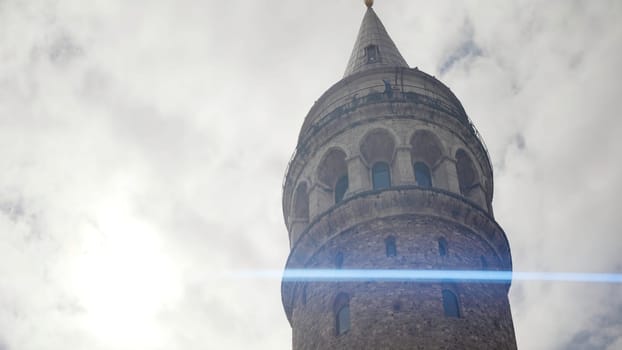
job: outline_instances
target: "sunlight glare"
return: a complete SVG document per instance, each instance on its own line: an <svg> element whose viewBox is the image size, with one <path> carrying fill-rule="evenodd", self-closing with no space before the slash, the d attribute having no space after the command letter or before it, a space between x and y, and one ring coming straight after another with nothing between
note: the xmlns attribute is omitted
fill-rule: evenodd
<svg viewBox="0 0 622 350"><path fill-rule="evenodd" d="M86 251L77 262L76 282L79 288L79 297L87 311L90 331L103 340L114 342L122 342L126 345L147 345L158 340L158 313L178 297L180 285L171 260L164 251L156 230L146 223L131 216L131 211L118 205L122 201L115 201L99 212L97 219L97 227L87 233Z"/></svg>

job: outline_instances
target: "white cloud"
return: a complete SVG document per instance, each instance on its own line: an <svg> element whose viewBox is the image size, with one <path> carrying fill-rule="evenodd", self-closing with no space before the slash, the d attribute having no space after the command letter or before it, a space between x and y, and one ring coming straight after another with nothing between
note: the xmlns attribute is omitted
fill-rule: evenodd
<svg viewBox="0 0 622 350"><path fill-rule="evenodd" d="M187 1L143 3L102 1L32 1L0 3L0 270L0 349L51 349L282 348L290 347L290 330L281 307L279 281L241 281L222 274L228 270L255 268L280 269L285 263L288 242L280 211L281 179L303 119L315 99L342 76L363 12L363 5L342 1L323 4L308 2ZM622 272L617 224L621 145L617 101L622 86L616 74L622 55L621 5L615 1L456 3L402 1L376 5L376 9L408 63L434 75L457 48L477 47L478 54L455 60L441 78L458 96L486 140L496 170L494 211L510 238L516 270ZM510 293L520 348L565 348L573 343L615 348L620 342L618 286L554 283L516 282ZM142 330L127 331L134 324L141 324Z"/></svg>

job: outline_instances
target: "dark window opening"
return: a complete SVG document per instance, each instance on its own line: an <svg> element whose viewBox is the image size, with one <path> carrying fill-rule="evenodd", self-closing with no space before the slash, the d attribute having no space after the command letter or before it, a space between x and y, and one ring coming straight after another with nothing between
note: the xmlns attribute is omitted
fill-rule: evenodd
<svg viewBox="0 0 622 350"><path fill-rule="evenodd" d="M378 162L373 165L372 170L372 175L373 189L383 189L391 187L391 182L389 164L382 162Z"/></svg>
<svg viewBox="0 0 622 350"><path fill-rule="evenodd" d="M444 311L445 316L449 317L453 317L460 318L459 306L457 296L451 291L445 288L442 292L443 305Z"/></svg>
<svg viewBox="0 0 622 350"><path fill-rule="evenodd" d="M337 331L337 335L341 335L347 332L350 328L350 323L349 306L345 305L338 311L337 316L337 326L336 324Z"/></svg>
<svg viewBox="0 0 622 350"><path fill-rule="evenodd" d="M386 256L389 257L395 256L397 255L396 246L396 241L394 237L390 236L385 239L386 252Z"/></svg>
<svg viewBox="0 0 622 350"><path fill-rule="evenodd" d="M464 150L458 150L456 154L456 164L458 180L460 191L463 195L468 196L471 190L478 185L477 172L473 163L471 159Z"/></svg>
<svg viewBox="0 0 622 350"><path fill-rule="evenodd" d="M447 241L443 238L442 238L438 240L438 244L439 254L441 256L446 256L447 254Z"/></svg>
<svg viewBox="0 0 622 350"><path fill-rule="evenodd" d="M337 269L341 269L343 265L344 257L343 253L342 252L338 252L335 259L335 265Z"/></svg>
<svg viewBox="0 0 622 350"><path fill-rule="evenodd" d="M419 162L414 164L414 168L415 178L417 186L428 188L432 186L431 176L430 171L428 167L425 163Z"/></svg>
<svg viewBox="0 0 622 350"><path fill-rule="evenodd" d="M488 268L488 263L485 257L484 256L480 256L481 266L482 264L482 269L484 269L484 270Z"/></svg>
<svg viewBox="0 0 622 350"><path fill-rule="evenodd" d="M349 331L350 327L349 297L346 293L340 293L336 298L334 306L335 318L336 333L338 336L343 334Z"/></svg>
<svg viewBox="0 0 622 350"><path fill-rule="evenodd" d="M334 195L335 193L335 203L338 203L342 201L348 188L349 183L348 182L348 177L349 176L345 175L338 179L338 180L335 186Z"/></svg>
<svg viewBox="0 0 622 350"><path fill-rule="evenodd" d="M367 59L367 63L375 63L379 61L378 48L376 45L370 45L365 48L365 55Z"/></svg>

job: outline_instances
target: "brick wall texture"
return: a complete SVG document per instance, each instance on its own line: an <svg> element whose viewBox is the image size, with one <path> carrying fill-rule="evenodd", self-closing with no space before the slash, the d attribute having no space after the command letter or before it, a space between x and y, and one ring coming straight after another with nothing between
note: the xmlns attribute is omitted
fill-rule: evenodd
<svg viewBox="0 0 622 350"><path fill-rule="evenodd" d="M297 350L308 349L516 349L515 338L507 295L508 285L437 280L432 282L333 281L329 282L301 282L296 285L292 318L293 348ZM486 258L488 269L500 269L500 260L479 235L457 224L430 216L408 215L399 217L376 219L342 232L324 245L307 264L307 268L335 269L336 255L343 254L343 269L482 269L482 255ZM340 292L350 296L350 330L344 334L336 335L335 298ZM442 289L449 289L458 296L460 318L445 316L442 301ZM386 256L385 239L388 235L395 237L397 256ZM439 237L447 241L447 254L441 257L438 244Z"/></svg>

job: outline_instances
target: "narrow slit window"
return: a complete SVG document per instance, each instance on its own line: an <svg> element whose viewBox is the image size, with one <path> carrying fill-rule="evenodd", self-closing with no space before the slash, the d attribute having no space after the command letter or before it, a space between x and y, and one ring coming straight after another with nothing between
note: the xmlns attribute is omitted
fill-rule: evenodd
<svg viewBox="0 0 622 350"><path fill-rule="evenodd" d="M337 269L341 269L343 265L344 257L343 253L342 252L338 252L335 259L335 265Z"/></svg>
<svg viewBox="0 0 622 350"><path fill-rule="evenodd" d="M415 179L417 186L428 188L432 187L431 175L428 167L425 163L421 162L416 162L414 166Z"/></svg>
<svg viewBox="0 0 622 350"><path fill-rule="evenodd" d="M334 306L335 318L336 335L338 336L342 335L346 333L350 330L350 317L349 300L349 296L344 293L340 293L336 298Z"/></svg>
<svg viewBox="0 0 622 350"><path fill-rule="evenodd" d="M488 269L488 265L489 266L487 261L485 257L483 256L484 255L480 256L481 265L483 270L484 270Z"/></svg>
<svg viewBox="0 0 622 350"><path fill-rule="evenodd" d="M347 191L349 185L348 181L348 177L349 176L345 175L341 177L340 177L337 182L335 186L334 195L335 193L335 203L338 203L342 201Z"/></svg>
<svg viewBox="0 0 622 350"><path fill-rule="evenodd" d="M450 317L460 318L460 314L458 300L456 295L451 291L445 288L442 292L443 305L444 311L445 316Z"/></svg>
<svg viewBox="0 0 622 350"><path fill-rule="evenodd" d="M367 59L367 63L375 63L379 61L378 47L375 45L370 45L365 48L365 55Z"/></svg>
<svg viewBox="0 0 622 350"><path fill-rule="evenodd" d="M388 257L392 257L397 256L396 243L395 237L391 236L390 236L385 239L386 252L386 256Z"/></svg>
<svg viewBox="0 0 622 350"><path fill-rule="evenodd" d="M378 189L383 189L391 187L391 181L389 165L384 162L378 162L373 165L372 170L372 175L373 189L377 190Z"/></svg>
<svg viewBox="0 0 622 350"><path fill-rule="evenodd" d="M438 245L439 255L442 256L446 256L447 254L448 249L447 246L447 242L444 238L440 238L438 241Z"/></svg>

